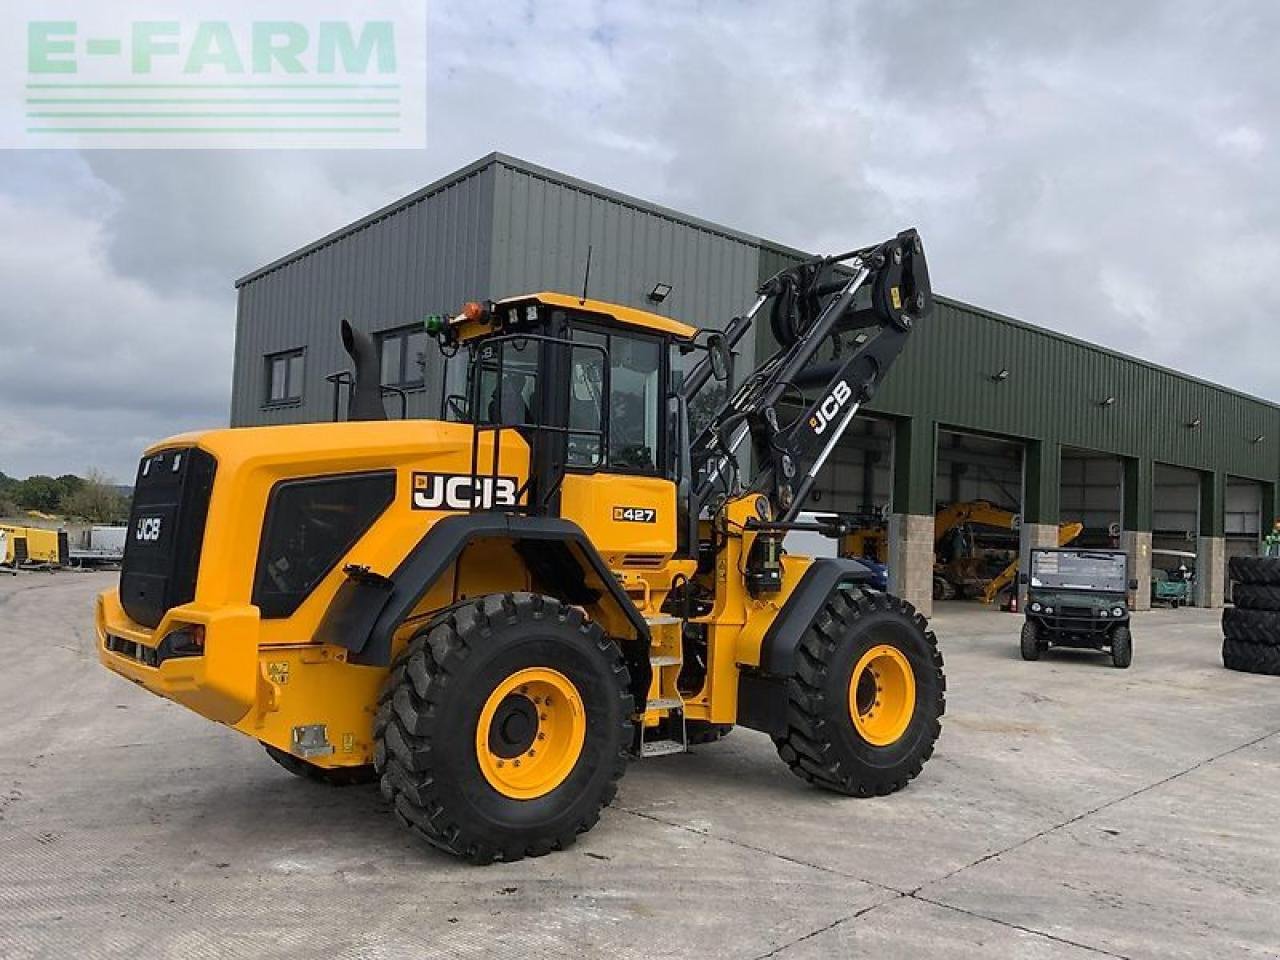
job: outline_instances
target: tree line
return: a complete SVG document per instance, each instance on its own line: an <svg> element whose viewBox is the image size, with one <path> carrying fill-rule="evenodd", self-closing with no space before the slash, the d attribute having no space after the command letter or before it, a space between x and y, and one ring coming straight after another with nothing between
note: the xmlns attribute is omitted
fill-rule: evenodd
<svg viewBox="0 0 1280 960"><path fill-rule="evenodd" d="M91 469L82 477L71 474L54 477L46 475L34 475L22 480L10 477L0 470L0 517L19 517L26 511L37 511L95 523L125 523L129 513L129 500L99 471Z"/></svg>

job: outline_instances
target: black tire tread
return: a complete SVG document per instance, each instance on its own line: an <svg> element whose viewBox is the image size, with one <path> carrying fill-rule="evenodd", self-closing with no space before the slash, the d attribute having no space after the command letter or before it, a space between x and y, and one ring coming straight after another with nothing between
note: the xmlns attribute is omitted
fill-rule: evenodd
<svg viewBox="0 0 1280 960"><path fill-rule="evenodd" d="M1250 584L1280 586L1280 557L1267 557L1237 556L1229 559L1229 576L1231 580L1241 583Z"/></svg>
<svg viewBox="0 0 1280 960"><path fill-rule="evenodd" d="M1280 612L1236 607L1228 607L1223 610L1222 623L1224 636L1233 640L1269 647L1280 646Z"/></svg>
<svg viewBox="0 0 1280 960"><path fill-rule="evenodd" d="M377 782L378 774L372 764L331 768L320 767L264 742L264 748L269 757L284 769L296 776L313 782L336 787L360 785Z"/></svg>
<svg viewBox="0 0 1280 960"><path fill-rule="evenodd" d="M1236 583L1232 591L1232 599L1236 607L1243 609L1273 611L1280 611L1280 585L1270 584Z"/></svg>
<svg viewBox="0 0 1280 960"><path fill-rule="evenodd" d="M1023 625L1020 636L1020 650L1023 661L1037 661L1040 657L1040 648L1039 629L1033 621L1027 620Z"/></svg>
<svg viewBox="0 0 1280 960"><path fill-rule="evenodd" d="M943 659L926 619L906 600L887 593L863 591L859 593L836 593L831 597L802 638L798 648L795 674L787 681L788 704L788 732L773 740L780 756L795 775L816 786L853 796L883 796L900 790L918 775L931 755L941 730L940 720L945 712L945 679ZM839 757L827 757L822 744L827 720L822 714L827 695L824 688L829 663L839 643L848 637L864 613L879 610L893 610L909 620L925 638L938 681L936 716L924 747L900 779L870 783L857 780L856 771L845 769Z"/></svg>
<svg viewBox="0 0 1280 960"><path fill-rule="evenodd" d="M618 647L579 610L549 597L525 592L488 595L453 608L414 635L392 667L380 697L374 723L376 749L375 764L381 776L381 791L402 824L430 845L478 864L540 856L572 846L578 836L595 826L602 808L612 801L626 766L632 735L633 698L630 692L629 674ZM569 829L554 836L540 836L506 849L447 809L433 783L431 747L433 738L452 733L441 729L435 710L437 693L451 682L457 667L499 619L523 618L552 619L575 631L612 660L622 719L618 750L605 785L588 813Z"/></svg>
<svg viewBox="0 0 1280 960"><path fill-rule="evenodd" d="M1224 667L1231 670L1269 676L1280 676L1280 646L1259 645L1224 637L1222 653Z"/></svg>
<svg viewBox="0 0 1280 960"><path fill-rule="evenodd" d="M1132 637L1130 629L1126 623L1113 628L1110 640L1112 663L1117 668L1126 669L1132 664Z"/></svg>

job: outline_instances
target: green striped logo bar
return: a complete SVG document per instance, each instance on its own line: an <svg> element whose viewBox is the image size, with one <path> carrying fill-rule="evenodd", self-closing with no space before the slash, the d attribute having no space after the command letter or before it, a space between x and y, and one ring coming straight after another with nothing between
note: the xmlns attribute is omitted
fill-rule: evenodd
<svg viewBox="0 0 1280 960"><path fill-rule="evenodd" d="M0 147L96 149L425 148L426 0L256 0L193 0L179 4L157 0L44 0L0 4L0 89L10 102L0 114Z"/></svg>

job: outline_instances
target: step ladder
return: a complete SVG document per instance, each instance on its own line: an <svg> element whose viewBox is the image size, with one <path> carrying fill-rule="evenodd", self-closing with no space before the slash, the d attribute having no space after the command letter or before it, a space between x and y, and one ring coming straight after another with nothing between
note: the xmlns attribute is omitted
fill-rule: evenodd
<svg viewBox="0 0 1280 960"><path fill-rule="evenodd" d="M656 712L667 721L663 738L649 739L650 734L657 732L643 723L639 725L639 755L643 758L686 752L688 748L685 718L685 705L678 688L678 679L683 663L682 621L677 617L665 615L646 616L651 638L650 657L652 677L644 709L645 716ZM678 738L670 736L673 725L678 732Z"/></svg>

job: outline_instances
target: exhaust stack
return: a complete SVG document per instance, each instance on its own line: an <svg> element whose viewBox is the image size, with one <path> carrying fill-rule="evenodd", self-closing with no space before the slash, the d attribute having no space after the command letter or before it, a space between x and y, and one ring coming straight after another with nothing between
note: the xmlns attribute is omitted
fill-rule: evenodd
<svg viewBox="0 0 1280 960"><path fill-rule="evenodd" d="M380 372L377 354L372 338L365 332L354 329L347 320L343 318L341 326L341 336L344 348L353 363L353 378L348 401L348 421L375 421L387 419L380 383Z"/></svg>

